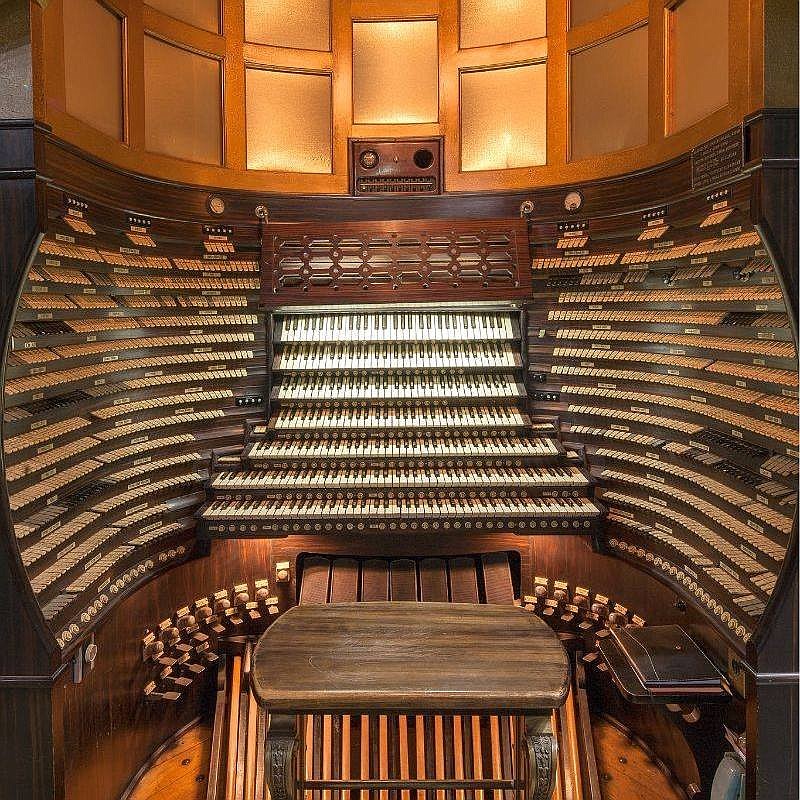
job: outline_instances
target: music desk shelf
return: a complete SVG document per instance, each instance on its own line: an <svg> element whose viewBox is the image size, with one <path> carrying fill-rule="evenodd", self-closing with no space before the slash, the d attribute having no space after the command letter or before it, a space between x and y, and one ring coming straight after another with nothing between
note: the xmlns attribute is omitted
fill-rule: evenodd
<svg viewBox="0 0 800 800"><path fill-rule="evenodd" d="M666 705L726 702L731 696L724 679L688 634L676 625L613 629L612 635L599 640L599 650L609 669L612 679L626 700L632 703L650 705ZM643 663L653 681L648 681L640 668ZM637 638L628 636L628 631L633 631Z"/></svg>

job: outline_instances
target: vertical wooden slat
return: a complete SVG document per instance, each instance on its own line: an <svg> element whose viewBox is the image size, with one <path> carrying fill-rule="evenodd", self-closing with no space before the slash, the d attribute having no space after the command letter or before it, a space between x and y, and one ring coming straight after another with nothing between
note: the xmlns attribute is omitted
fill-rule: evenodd
<svg viewBox="0 0 800 800"><path fill-rule="evenodd" d="M267 791L264 770L265 763L264 759L265 747L266 721L266 714L264 709L258 708L257 742L256 751L257 751L255 796L256 800L267 800Z"/></svg>
<svg viewBox="0 0 800 800"><path fill-rule="evenodd" d="M235 800L244 800L245 790L246 754L246 738L248 730L248 698L247 693L242 691L239 706L239 720L237 738L236 767Z"/></svg>
<svg viewBox="0 0 800 800"><path fill-rule="evenodd" d="M491 752L492 777L496 779L502 777L502 768L500 738L500 726L498 716L492 715L489 719L490 742ZM493 790L492 793L493 800L501 800L502 792L499 790Z"/></svg>
<svg viewBox="0 0 800 800"><path fill-rule="evenodd" d="M480 718L476 715L470 717L472 748L472 758L473 778L479 780L483 779L483 755L482 748ZM475 800L484 800L484 791L480 789L475 791Z"/></svg>
<svg viewBox="0 0 800 800"><path fill-rule="evenodd" d="M472 718L469 716L463 716L461 720L463 764L465 778L471 781L474 777L474 765L472 738ZM465 800L475 800L475 795L474 790L468 789L465 792Z"/></svg>
<svg viewBox="0 0 800 800"><path fill-rule="evenodd" d="M331 772L331 764L333 745L333 733L332 728L333 720L331 715L323 715L322 720L322 733L320 745L321 753L321 776L323 780L328 780L332 777ZM332 800L330 789L323 789L322 794L323 800Z"/></svg>
<svg viewBox="0 0 800 800"><path fill-rule="evenodd" d="M341 728L341 776L343 780L348 780L352 778L351 767L351 731L352 719L350 715L346 715L342 717ZM347 790L342 792L342 796L341 800L350 800L352 796L351 791Z"/></svg>
<svg viewBox="0 0 800 800"><path fill-rule="evenodd" d="M222 660L218 665L217 690L211 751L206 800L219 800L220 771L223 749L225 745L225 719L227 700L227 660Z"/></svg>
<svg viewBox="0 0 800 800"><path fill-rule="evenodd" d="M500 755L501 777L505 779L512 779L514 775L513 767L512 725L513 719L507 716L503 716L498 718L500 745ZM511 791L505 791L501 793L505 800L514 800L514 793Z"/></svg>
<svg viewBox="0 0 800 800"><path fill-rule="evenodd" d="M309 714L305 718L305 751L304 768L303 772L307 779L312 779L315 777L314 772L314 766L315 762L314 751L315 744L314 739L314 715ZM304 791L304 800L312 800L313 794L311 790Z"/></svg>
<svg viewBox="0 0 800 800"><path fill-rule="evenodd" d="M444 730L443 719L440 715L433 718L433 737L435 761L435 776L438 781L445 777L444 740ZM436 791L436 800L445 800L445 793L443 789L440 789Z"/></svg>
<svg viewBox="0 0 800 800"><path fill-rule="evenodd" d="M366 714L360 716L360 776L361 780L370 778L370 743L369 718ZM363 789L360 793L360 800L368 800L369 792Z"/></svg>
<svg viewBox="0 0 800 800"><path fill-rule="evenodd" d="M336 780L341 779L342 759L342 717L334 714L331 718L332 722L331 743L330 749L331 769L331 777ZM333 800L342 800L340 790L334 790L332 794Z"/></svg>
<svg viewBox="0 0 800 800"><path fill-rule="evenodd" d="M410 780L409 748L409 741L408 718L406 715L399 715L398 720L399 758L399 775L401 780ZM410 800L410 791L406 789L401 791L401 800Z"/></svg>
<svg viewBox="0 0 800 800"><path fill-rule="evenodd" d="M315 779L320 779L322 776L322 771L324 747L323 734L323 715L315 714L311 716L313 721L312 738L312 774ZM319 790L315 790L312 794L312 800L322 800L322 792Z"/></svg>
<svg viewBox="0 0 800 800"><path fill-rule="evenodd" d="M435 778L437 773L437 740L435 734L435 718L428 716L423 716L424 725L425 749L425 764L426 772L429 778ZM433 790L428 790L426 793L427 800L433 800L436 796Z"/></svg>
<svg viewBox="0 0 800 800"><path fill-rule="evenodd" d="M416 779L423 779L427 778L425 750L425 741L424 718L418 715L415 718L415 738L416 760ZM417 790L416 795L416 800L424 800L425 796L425 792L421 790Z"/></svg>
<svg viewBox="0 0 800 800"><path fill-rule="evenodd" d="M452 718L453 741L454 765L454 777L458 780L464 780L465 776L465 761L464 757L465 753L464 743L462 733L462 719L459 715ZM464 790L458 788L455 792L455 800L464 800L465 797Z"/></svg>
<svg viewBox="0 0 800 800"><path fill-rule="evenodd" d="M236 785L236 763L238 740L239 707L241 696L242 657L237 655L233 657L231 669L230 694L230 706L228 720L228 730L226 754L226 765L225 800L234 800Z"/></svg>
<svg viewBox="0 0 800 800"><path fill-rule="evenodd" d="M378 775L379 779L384 780L388 779L389 767L388 726L388 719L386 715L380 715L378 718ZM388 792L382 789L379 793L379 800L388 800Z"/></svg>
<svg viewBox="0 0 800 800"><path fill-rule="evenodd" d="M255 800L256 784L257 744L257 731L259 712L257 701L252 691L248 691L247 731L246 740L245 779L244 800Z"/></svg>

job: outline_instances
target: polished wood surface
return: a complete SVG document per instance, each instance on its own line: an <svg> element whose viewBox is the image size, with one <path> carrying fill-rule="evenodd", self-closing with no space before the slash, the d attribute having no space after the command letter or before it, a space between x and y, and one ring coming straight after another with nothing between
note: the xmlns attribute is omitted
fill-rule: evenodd
<svg viewBox="0 0 800 800"><path fill-rule="evenodd" d="M683 800L685 796L662 766L653 759L652 755L631 737L607 720L595 718L592 723L592 732L601 780L601 800Z"/></svg>
<svg viewBox="0 0 800 800"><path fill-rule="evenodd" d="M211 558L177 568L151 582L126 603L114 606L94 620L101 653L95 669L80 686L72 686L68 669L56 681L35 642L36 630L14 611L4 616L3 629L15 646L4 651L9 679L34 671L65 700L65 711L54 705L53 738L70 742L66 758L54 770L66 796L104 800L115 797L155 745L196 714L196 698L180 709L166 710L160 705L148 706L140 694L144 675L138 650L143 620L157 620L202 593L274 570L275 561L293 560L302 552L377 555L459 554L515 547L522 555L523 593L528 593L534 575L541 574L606 593L654 623L678 622L701 628L701 639L725 660L728 643L691 596L664 573L645 573L633 553L620 557L593 552L588 538L544 536L524 542L507 535L471 537L468 549L461 536L451 535L427 543L423 537L388 536L377 552L374 543L355 536L334 541L309 534L274 543L214 543ZM205 206L208 189L159 184L99 166L40 131L38 169L56 182L40 193L41 207L52 202L51 216L61 214L65 189L99 201L107 194L111 209L96 209L104 222L120 230L126 226L124 213L135 197L136 209L169 217L155 220L156 236L180 239L182 226L201 236L201 221L210 221ZM535 200L537 209L536 240L550 239L561 209L562 188L510 194L450 196L425 202L392 200L364 203L349 198L267 197L274 219L458 216L509 215L528 194ZM611 214L620 225L636 228L642 215L634 209L688 197L688 158L647 173L584 186L585 213ZM786 695L794 686L767 686L765 677L761 688L747 691L752 710L748 743L764 753L774 752L775 760L760 762L763 775L777 775L781 757L770 731L792 727L778 722L778 712L792 713ZM773 596L788 598L786 607L764 615L764 632L775 629L770 645L758 659L759 670L765 674L787 671L785 653L793 644L787 635L794 589L779 584ZM786 179L764 181L760 187L764 229L777 234L767 241L789 241L785 231L792 215L782 213L797 194ZM242 228L244 244L254 250L258 229L252 213L256 194L227 192L232 220ZM4 599L35 612L22 569L9 552L2 569L9 572ZM14 236L28 230L35 217L33 177L2 181L4 198L19 188L23 224ZM20 248L16 246L2 274L9 315L21 280ZM3 763L19 766L18 753L30 753L29 739L17 729ZM50 722L49 688L31 691L43 698L32 727L42 732ZM746 141L748 163L757 169L769 135ZM283 605L294 601L292 583L279 587ZM12 722L25 700L2 704ZM21 798L48 796L20 786ZM777 169L781 151L772 149L771 169ZM37 751L49 750L48 731ZM757 125L746 122L746 130L756 131ZM787 560L786 575L795 573ZM4 524L11 524L4 508Z"/></svg>
<svg viewBox="0 0 800 800"><path fill-rule="evenodd" d="M427 712L438 710L491 710L503 712L545 709L561 706L566 696L569 673L566 655L556 636L543 622L516 608L457 604L404 602L398 603L338 604L316 607L296 607L285 614L261 639L254 654L253 688L260 702L273 711L354 710L397 710Z"/></svg>
<svg viewBox="0 0 800 800"><path fill-rule="evenodd" d="M506 219L403 220L397 219L377 222L324 224L266 224L262 235L261 298L263 305L358 302L382 302L451 301L456 291L460 302L472 300L507 300L526 297L530 292L530 253L527 221L519 215Z"/></svg>
<svg viewBox="0 0 800 800"><path fill-rule="evenodd" d="M212 726L209 721L202 721L186 730L164 748L157 756L125 800L205 800L211 748Z"/></svg>
<svg viewBox="0 0 800 800"><path fill-rule="evenodd" d="M730 7L730 91L728 104L683 131L667 135L664 104L668 59L666 16L662 5L636 0L583 24L571 27L567 3L547 2L547 37L467 48L459 41L459 0L334 0L329 52L258 44L246 40L243 2L222 4L222 35L195 28L134 0L116 0L115 6L126 18L126 87L128 126L126 143L107 137L67 112L62 23L64 4L59 0L32 6L37 73L43 89L36 93L36 118L52 126L58 135L107 160L166 179L201 184L286 192L342 193L347 191L347 138L427 136L443 135L447 140L445 185L449 191L505 189L588 179L644 167L665 160L722 131L764 102L764 69L763 4L750 9L743 0L732 0ZM570 54L642 23L647 22L649 61L648 143L635 147L578 160L570 158L567 142L570 123ZM439 18L439 119L432 123L353 124L352 19L401 19L409 17ZM458 76L462 70L534 61L547 58L547 164L530 168L461 171L461 95ZM247 170L246 81L245 65L274 65L280 69L333 73L333 163L331 174ZM224 123L224 167L194 163L148 151L145 146L145 56L143 42L145 33L222 61L224 99L219 111ZM772 40L787 36L786 26L777 25ZM779 17L781 10L769 7L771 17Z"/></svg>

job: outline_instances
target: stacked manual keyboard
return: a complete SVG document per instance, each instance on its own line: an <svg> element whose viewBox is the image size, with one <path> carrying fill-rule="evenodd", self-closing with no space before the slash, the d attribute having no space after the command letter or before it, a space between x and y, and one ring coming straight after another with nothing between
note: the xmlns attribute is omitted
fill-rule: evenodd
<svg viewBox="0 0 800 800"><path fill-rule="evenodd" d="M200 531L210 537L278 537L303 533L438 532L593 533L603 510L591 497L590 480L559 442L557 419L530 417L519 309L510 304L462 305L457 311L421 303L413 306L282 308L272 313L270 411L267 418L251 423L241 458L220 458L210 480L208 501L200 511Z"/></svg>

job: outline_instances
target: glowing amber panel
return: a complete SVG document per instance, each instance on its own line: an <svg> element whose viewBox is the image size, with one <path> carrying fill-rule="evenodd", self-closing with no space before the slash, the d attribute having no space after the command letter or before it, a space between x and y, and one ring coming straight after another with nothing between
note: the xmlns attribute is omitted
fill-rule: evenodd
<svg viewBox="0 0 800 800"><path fill-rule="evenodd" d="M569 5L570 23L570 27L575 27L600 18L626 5L631 0L570 0Z"/></svg>
<svg viewBox="0 0 800 800"><path fill-rule="evenodd" d="M195 27L215 33L219 32L220 13L219 0L146 0L146 4L174 18L182 21Z"/></svg>
<svg viewBox="0 0 800 800"><path fill-rule="evenodd" d="M64 58L67 112L105 134L116 139L124 139L122 36L122 22L120 18L95 0L64 0L63 10Z"/></svg>
<svg viewBox="0 0 800 800"><path fill-rule="evenodd" d="M571 159L578 159L646 144L648 136L648 30L646 25L571 54L570 61Z"/></svg>
<svg viewBox="0 0 800 800"><path fill-rule="evenodd" d="M330 75L249 68L246 72L247 165L249 169L306 173L330 173L332 169L332 88Z"/></svg>
<svg viewBox="0 0 800 800"><path fill-rule="evenodd" d="M460 48L469 48L535 39L546 35L546 0L460 0Z"/></svg>
<svg viewBox="0 0 800 800"><path fill-rule="evenodd" d="M460 76L461 106L461 171L491 170L534 166L546 164L546 64L542 62L473 71L463 71Z"/></svg>
<svg viewBox="0 0 800 800"><path fill-rule="evenodd" d="M330 19L331 15L330 0L245 0L245 39L250 42L289 48L325 51L330 50Z"/></svg>
<svg viewBox="0 0 800 800"><path fill-rule="evenodd" d="M221 163L222 136L221 125L221 76L220 63L215 59L177 47L151 36L144 37L145 114L145 145L147 150L187 160L213 164Z"/></svg>
<svg viewBox="0 0 800 800"><path fill-rule="evenodd" d="M435 123L438 119L438 26L436 20L401 20L397 21L353 22L353 122L369 124Z"/></svg>
<svg viewBox="0 0 800 800"><path fill-rule="evenodd" d="M682 130L728 104L729 66L729 47L728 26L729 0L685 0L668 12L667 26L669 38L669 69L671 88L668 110L671 122L670 132Z"/></svg>

